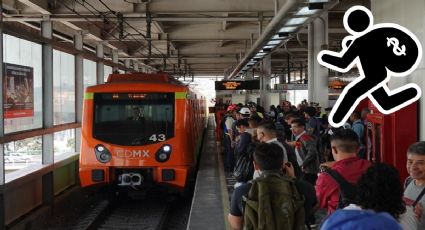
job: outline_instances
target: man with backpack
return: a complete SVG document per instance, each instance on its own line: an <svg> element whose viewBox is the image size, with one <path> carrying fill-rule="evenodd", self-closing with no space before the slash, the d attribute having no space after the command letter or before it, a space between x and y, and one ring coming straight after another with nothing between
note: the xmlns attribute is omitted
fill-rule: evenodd
<svg viewBox="0 0 425 230"><path fill-rule="evenodd" d="M254 153L254 169L259 172L259 177L248 183L240 186L236 188L232 197L230 212L228 218L230 225L235 229L259 229L276 230L299 229L305 229L304 205L304 199L296 187L295 181L291 176L293 176L293 169L290 164L283 164L283 157L281 149L278 145L274 144L263 143L258 145ZM290 175L285 175L284 172Z"/></svg>
<svg viewBox="0 0 425 230"><path fill-rule="evenodd" d="M370 162L360 158L357 155L359 148L358 138L356 133L350 129L345 129L335 132L331 137L331 148L332 154L336 162L327 171L320 174L316 182L316 195L320 203L320 207L328 210L328 214L330 214L336 210L338 206L344 206L339 204L341 198L347 203L350 203L349 197L341 197L340 194L340 184L336 181L342 179L351 184L355 184L362 174L371 166Z"/></svg>

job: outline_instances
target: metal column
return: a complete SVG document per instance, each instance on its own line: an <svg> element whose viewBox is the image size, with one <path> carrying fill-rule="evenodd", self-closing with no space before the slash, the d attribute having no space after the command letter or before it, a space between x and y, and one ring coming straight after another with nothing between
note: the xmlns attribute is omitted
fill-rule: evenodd
<svg viewBox="0 0 425 230"><path fill-rule="evenodd" d="M133 62L133 67L135 72L139 72L139 66L138 62L134 61Z"/></svg>
<svg viewBox="0 0 425 230"><path fill-rule="evenodd" d="M118 50L112 50L112 61L114 64L118 64L119 62L118 54ZM117 66L113 66L113 73L118 72L119 68Z"/></svg>
<svg viewBox="0 0 425 230"><path fill-rule="evenodd" d="M103 62L104 54L104 50L103 43L98 43L96 46L96 54L99 59L98 60L96 63L96 74L97 84L103 84L104 82L104 66Z"/></svg>
<svg viewBox="0 0 425 230"><path fill-rule="evenodd" d="M75 112L76 110L75 117L75 121L81 124L82 120L82 110L84 94L84 79L83 58L83 54L79 53L75 55L75 107L76 105ZM83 36L82 31L78 31L74 36L74 47L76 50L83 51ZM81 142L81 128L77 128L75 131L75 151L78 153Z"/></svg>
<svg viewBox="0 0 425 230"><path fill-rule="evenodd" d="M42 74L43 78L42 82L43 94L42 98L43 110L43 128L49 128L53 127L54 121L53 114L54 116L53 105L53 49L51 43L44 43L42 46ZM53 202L54 191L53 178L53 172L45 174L42 178L42 189L43 205L50 206ZM53 141L54 134L53 133L49 134L44 134L42 138L42 164L53 164L54 160ZM47 18L41 22L41 30L43 38L52 39L52 21L48 18Z"/></svg>
<svg viewBox="0 0 425 230"><path fill-rule="evenodd" d="M5 213L4 190L3 191L5 181L4 152L4 145L0 143L0 229L5 229ZM3 86L4 82L3 81L3 61L4 63L3 56L3 35L2 31L3 25L3 16L4 15L0 14L0 63L1 61L0 70L0 86ZM4 137L4 125L3 112L4 114L3 107L3 91L4 87L0 87L0 102L2 102L0 108L0 137ZM0 12L2 12L2 0L0 0Z"/></svg>
<svg viewBox="0 0 425 230"><path fill-rule="evenodd" d="M270 106L271 100L269 93L270 86L271 68L271 54L267 54L263 59L261 63L261 67L260 86L260 101L262 108L263 106L265 110L268 110Z"/></svg>
<svg viewBox="0 0 425 230"><path fill-rule="evenodd" d="M127 68L125 72L127 73L131 72L127 69L131 68L131 60L129 59L125 59L124 62L125 67Z"/></svg>

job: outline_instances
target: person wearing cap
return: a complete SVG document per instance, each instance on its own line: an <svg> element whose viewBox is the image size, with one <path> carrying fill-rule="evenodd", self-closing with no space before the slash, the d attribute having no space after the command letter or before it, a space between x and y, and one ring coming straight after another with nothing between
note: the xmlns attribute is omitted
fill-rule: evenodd
<svg viewBox="0 0 425 230"><path fill-rule="evenodd" d="M251 114L250 109L247 107L243 107L239 110L239 114L241 114L242 118L249 118Z"/></svg>
<svg viewBox="0 0 425 230"><path fill-rule="evenodd" d="M236 105L229 105L227 109L228 114L226 116L224 128L224 136L225 157L224 164L226 173L227 172L232 172L234 167L235 161L233 152L232 143L233 132L232 127L235 120L233 112L236 108Z"/></svg>

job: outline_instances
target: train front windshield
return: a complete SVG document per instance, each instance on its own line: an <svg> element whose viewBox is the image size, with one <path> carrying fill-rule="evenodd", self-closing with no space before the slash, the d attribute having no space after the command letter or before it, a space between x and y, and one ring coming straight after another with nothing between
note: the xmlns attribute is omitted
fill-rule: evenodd
<svg viewBox="0 0 425 230"><path fill-rule="evenodd" d="M94 93L94 108L93 137L101 141L113 144L130 146L151 144L164 141L174 136L174 93Z"/></svg>

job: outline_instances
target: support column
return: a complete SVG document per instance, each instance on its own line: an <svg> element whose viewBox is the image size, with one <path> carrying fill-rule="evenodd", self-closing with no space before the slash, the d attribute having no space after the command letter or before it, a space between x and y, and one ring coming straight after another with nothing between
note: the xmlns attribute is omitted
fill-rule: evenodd
<svg viewBox="0 0 425 230"><path fill-rule="evenodd" d="M119 54L118 50L112 50L112 61L114 64L118 64L119 63L118 52ZM118 72L119 69L118 66L113 66L113 73Z"/></svg>
<svg viewBox="0 0 425 230"><path fill-rule="evenodd" d="M129 59L125 59L124 62L124 64L127 69L125 71L126 73L130 73L131 72L127 70L130 68L131 68L131 60Z"/></svg>
<svg viewBox="0 0 425 230"><path fill-rule="evenodd" d="M0 70L0 86L4 86L3 69L3 35L2 31L3 25L3 16L4 15L0 14L0 63L1 61ZM0 143L0 187L4 187L3 186L5 182L4 159L4 145ZM0 192L0 229L4 229L5 223L5 212L6 214L5 205L5 199L3 193L4 192ZM4 121L3 116L4 118L3 101L3 93L4 87L0 87L0 100L1 104L0 109L0 137L4 137ZM2 4L3 0L0 0L0 12L2 12Z"/></svg>
<svg viewBox="0 0 425 230"><path fill-rule="evenodd" d="M75 104L76 108L75 119L76 122L82 124L82 112L84 93L84 81L83 58L83 54L79 53L75 55ZM83 51L83 36L82 31L78 31L74 36L74 48L79 51ZM78 152L81 144L81 128L77 128L75 131L75 151Z"/></svg>
<svg viewBox="0 0 425 230"><path fill-rule="evenodd" d="M134 61L133 62L133 68L135 72L139 72L139 67L138 62Z"/></svg>
<svg viewBox="0 0 425 230"><path fill-rule="evenodd" d="M51 43L44 43L42 46L42 84L43 88L42 92L43 118L43 128L49 128L53 127L54 123L53 100L53 49ZM48 206L53 204L54 189L53 180L53 172L50 172L42 176L42 193L43 205ZM54 134L44 134L42 137L42 164L53 164L54 160L54 153L53 149L54 139L53 141ZM52 39L52 23L49 18L47 18L41 22L41 33L43 38L48 39Z"/></svg>
<svg viewBox="0 0 425 230"><path fill-rule="evenodd" d="M317 55L322 50L322 46L326 47L328 42L328 34L327 30L328 26L328 18L327 14L322 14L322 19L318 18L308 25L308 91L308 102L316 102L320 103L321 107L324 108L328 107L329 103L328 96L328 69L320 65L317 60Z"/></svg>
<svg viewBox="0 0 425 230"><path fill-rule="evenodd" d="M270 106L270 95L269 95L271 71L271 54L267 54L263 59L261 63L261 67L260 86L260 101L262 108L263 106L265 110L268 110Z"/></svg>
<svg viewBox="0 0 425 230"><path fill-rule="evenodd" d="M97 57L101 59L96 62L96 74L97 84L103 84L104 82L104 66L103 62L104 54L104 50L103 43L98 43L96 46L96 53Z"/></svg>
<svg viewBox="0 0 425 230"><path fill-rule="evenodd" d="M0 63L1 61L0 70L0 86L4 86L3 65L3 61L4 63L3 56L3 35L2 31L3 25L3 16L4 15L0 14ZM4 121L3 117L4 117L3 103L4 87L0 87L0 100L1 104L0 109L0 137L4 137ZM5 182L4 160L4 145L0 143L0 186L4 184ZM4 202L3 197L4 196L0 195L0 214L0 227L5 225L4 224L4 218L5 218L4 214L5 212L3 202ZM2 12L2 0L0 0L0 12Z"/></svg>

